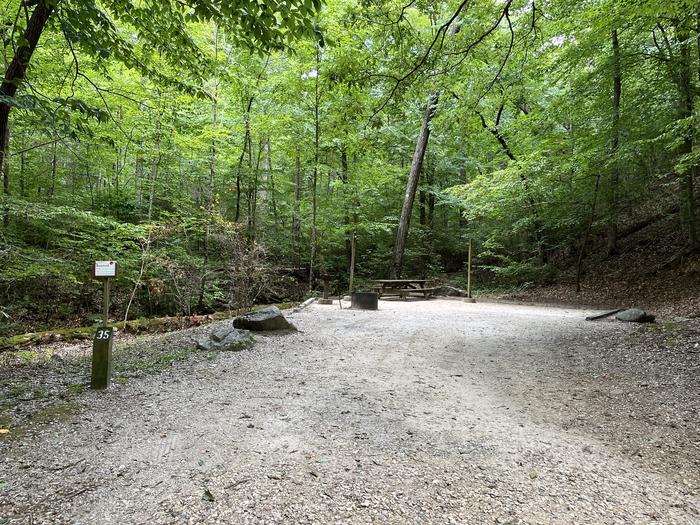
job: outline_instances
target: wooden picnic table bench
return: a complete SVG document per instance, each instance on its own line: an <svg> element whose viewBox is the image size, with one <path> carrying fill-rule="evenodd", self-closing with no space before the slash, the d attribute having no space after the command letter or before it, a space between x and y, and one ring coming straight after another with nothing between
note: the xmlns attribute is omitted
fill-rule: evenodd
<svg viewBox="0 0 700 525"><path fill-rule="evenodd" d="M378 284L374 288L380 297L385 296L398 296L404 298L413 294L421 294L426 298L437 290L437 288L426 287L427 279L382 279L373 281Z"/></svg>

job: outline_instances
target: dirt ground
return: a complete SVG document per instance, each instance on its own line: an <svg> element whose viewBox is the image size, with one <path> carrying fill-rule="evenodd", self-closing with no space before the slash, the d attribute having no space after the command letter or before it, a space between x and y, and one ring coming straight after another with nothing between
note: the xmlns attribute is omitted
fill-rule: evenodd
<svg viewBox="0 0 700 525"><path fill-rule="evenodd" d="M676 326L635 326L614 322L585 322L588 311L485 303L470 304L443 300L381 302L377 313L314 305L290 316L300 331L294 334L259 336L253 350L175 362L162 372L140 375L101 393L85 391L70 398L75 409L17 435L0 438L0 523L401 523L539 523L543 524L700 523L700 385L699 324Z"/></svg>

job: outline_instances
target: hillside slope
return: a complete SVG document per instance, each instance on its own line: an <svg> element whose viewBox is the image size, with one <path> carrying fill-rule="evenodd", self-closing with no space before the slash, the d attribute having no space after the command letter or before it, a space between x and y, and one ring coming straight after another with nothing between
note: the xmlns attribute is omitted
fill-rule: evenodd
<svg viewBox="0 0 700 525"><path fill-rule="evenodd" d="M576 260L568 259L559 265L559 271L553 282L502 296L509 299L542 302L575 304L614 308L631 307L641 307L655 314L662 319L677 317L692 317L700 315L700 254L678 257L683 250L683 242L677 214L673 214L656 221L621 239L619 245L619 253L609 258L605 256L602 244L596 244L590 255L584 259L581 291L576 293Z"/></svg>

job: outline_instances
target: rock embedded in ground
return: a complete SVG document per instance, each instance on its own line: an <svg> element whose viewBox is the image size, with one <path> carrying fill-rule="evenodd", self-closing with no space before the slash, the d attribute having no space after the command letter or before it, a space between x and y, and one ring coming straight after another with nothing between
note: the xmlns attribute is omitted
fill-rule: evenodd
<svg viewBox="0 0 700 525"><path fill-rule="evenodd" d="M438 296L457 297L468 297L468 293L464 290L455 287L449 286L444 285L437 288L434 294Z"/></svg>
<svg viewBox="0 0 700 525"><path fill-rule="evenodd" d="M259 311L247 313L234 319L233 324L233 328L243 329L253 331L270 331L295 329L295 327L286 320L280 309L275 306L271 306Z"/></svg>
<svg viewBox="0 0 700 525"><path fill-rule="evenodd" d="M649 314L643 310L635 308L625 310L615 315L616 319L625 322L646 323L655 321L655 315Z"/></svg>
<svg viewBox="0 0 700 525"><path fill-rule="evenodd" d="M225 327L220 327L204 336L197 342L197 349L205 351L237 351L242 350L251 346L253 342L253 338L248 330L239 330L235 328Z"/></svg>

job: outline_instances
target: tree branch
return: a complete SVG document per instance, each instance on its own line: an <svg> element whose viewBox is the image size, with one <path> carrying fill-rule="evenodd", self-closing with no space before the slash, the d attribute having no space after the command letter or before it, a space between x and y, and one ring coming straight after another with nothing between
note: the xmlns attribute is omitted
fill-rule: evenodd
<svg viewBox="0 0 700 525"><path fill-rule="evenodd" d="M45 142L14 152L8 154L8 156L20 155L20 154L28 152L42 147L48 145L63 141L64 137L59 138L55 139Z"/></svg>
<svg viewBox="0 0 700 525"><path fill-rule="evenodd" d="M463 0L455 11L451 16L448 21L440 26L433 39L419 61L406 73L402 77L397 78L389 94L381 105L375 110L370 118L371 122L389 103L397 91L400 85L421 69L427 61L433 49L439 41L441 49L444 42L445 35L447 31L463 10L469 0Z"/></svg>

